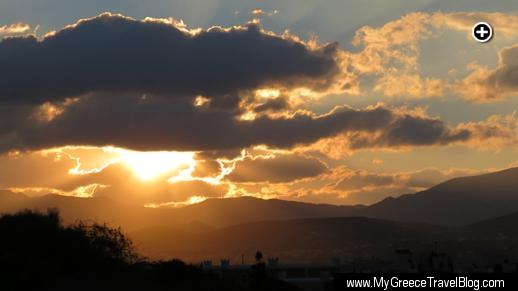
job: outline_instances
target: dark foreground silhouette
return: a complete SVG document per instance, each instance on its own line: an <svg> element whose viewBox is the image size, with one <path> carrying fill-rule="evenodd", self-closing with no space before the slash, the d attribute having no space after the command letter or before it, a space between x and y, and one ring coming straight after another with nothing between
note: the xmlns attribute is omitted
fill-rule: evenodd
<svg viewBox="0 0 518 291"><path fill-rule="evenodd" d="M292 286L276 280L265 278L264 268L254 267L255 274L250 281L234 281L203 270L196 266L186 264L179 260L150 262L141 257L135 252L131 241L118 229L111 228L106 225L79 223L69 226L64 226L57 211L49 211L44 214L31 211L26 211L11 215L0 216L0 290L172 290L297 290Z"/></svg>

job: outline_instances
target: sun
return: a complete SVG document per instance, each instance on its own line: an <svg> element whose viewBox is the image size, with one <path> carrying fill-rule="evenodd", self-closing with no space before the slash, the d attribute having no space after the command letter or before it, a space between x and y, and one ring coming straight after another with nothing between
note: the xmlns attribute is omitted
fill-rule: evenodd
<svg viewBox="0 0 518 291"><path fill-rule="evenodd" d="M74 167L69 169L68 173L72 175L86 175L101 172L108 167L116 164L121 165L129 169L134 175L134 177L144 182L155 180L158 178L163 178L168 181L174 178L176 180L187 180L192 178L191 175L196 166L195 152L159 151L148 151L144 152L131 150L112 146L99 147L79 146L69 146L65 147L48 149L40 152L44 155L55 153L57 161L64 155L77 163Z"/></svg>
<svg viewBox="0 0 518 291"><path fill-rule="evenodd" d="M143 181L150 181L176 170L188 169L194 166L195 162L194 157L194 153L190 152L171 152L167 151L151 152L141 152L125 150L120 150L120 161L131 169L138 178Z"/></svg>

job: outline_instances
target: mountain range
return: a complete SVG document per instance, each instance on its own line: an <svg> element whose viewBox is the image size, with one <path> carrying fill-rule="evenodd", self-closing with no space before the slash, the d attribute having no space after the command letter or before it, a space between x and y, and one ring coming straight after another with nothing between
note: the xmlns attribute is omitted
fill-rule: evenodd
<svg viewBox="0 0 518 291"><path fill-rule="evenodd" d="M203 202L179 208L147 208L103 197L81 198L52 195L33 197L7 191L0 191L0 212L14 212L25 208L43 210L58 207L65 222L72 223L78 220L106 222L114 226L120 226L135 239L136 244L144 253L153 257L162 258L178 255L190 258L200 258L204 256L233 256L259 248L276 252L290 252L284 256L295 256L296 251L321 250L361 253L361 246L370 253L393 247L427 245L432 241L493 240L497 238L515 241L518 236L518 167L488 174L453 179L421 192L386 199L373 205L342 206L325 204L315 204L274 199L266 200L249 197L218 199L209 199Z"/></svg>

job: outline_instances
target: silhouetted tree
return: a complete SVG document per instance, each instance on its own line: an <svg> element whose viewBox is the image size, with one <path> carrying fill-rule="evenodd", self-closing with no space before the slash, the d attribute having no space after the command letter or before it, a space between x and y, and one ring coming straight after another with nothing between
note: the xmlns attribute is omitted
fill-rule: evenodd
<svg viewBox="0 0 518 291"><path fill-rule="evenodd" d="M138 290L253 290L292 290L290 285L274 280L266 281L264 263L260 262L261 266L259 270L260 280L254 283L237 285L231 280L222 278L218 275L178 260L163 262L149 262L139 257L135 250L131 241L123 233L121 229L111 228L105 224L87 223L80 222L70 226L63 226L58 211L50 210L44 214L32 211L26 211L16 214L0 216L0 290L67 290L84 291L123 290L127 291Z"/></svg>
<svg viewBox="0 0 518 291"><path fill-rule="evenodd" d="M256 264L257 263L258 263L262 260L263 256L262 252L258 250L255 255Z"/></svg>
<svg viewBox="0 0 518 291"><path fill-rule="evenodd" d="M132 241L125 236L120 228L111 228L105 224L99 224L95 223L90 225L83 222L79 222L71 228L83 234L90 242L96 253L105 255L113 259L122 261L128 263L135 263L141 259L135 251Z"/></svg>
<svg viewBox="0 0 518 291"><path fill-rule="evenodd" d="M0 219L0 271L3 277L8 278L2 283L11 283L21 289L56 289L67 286L71 287L72 282L80 282L82 286L75 286L74 289L82 290L101 281L106 286L118 284L118 279L122 277L128 268L129 264L137 261L138 257L131 244L130 240L118 229L112 229L106 225L81 223L68 227L63 226L57 210L50 210L45 214L30 211L26 211L12 215L3 215Z"/></svg>

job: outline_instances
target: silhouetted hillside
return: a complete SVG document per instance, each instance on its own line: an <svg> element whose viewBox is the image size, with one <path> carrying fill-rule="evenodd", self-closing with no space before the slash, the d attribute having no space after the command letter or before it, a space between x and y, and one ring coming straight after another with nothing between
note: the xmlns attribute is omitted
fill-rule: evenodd
<svg viewBox="0 0 518 291"><path fill-rule="evenodd" d="M105 290L119 285L126 286L126 281L121 280L122 276L129 271L128 266L136 261L137 257L132 248L131 242L125 238L123 234L117 230L108 228L101 225L77 225L70 227L64 227L61 223L59 216L56 212L50 212L46 215L30 212L24 212L16 215L5 215L0 218L0 265L2 277L2 286L16 286L16 290L32 289L37 290L55 290L72 289L87 290L93 288L99 288Z"/></svg>
<svg viewBox="0 0 518 291"><path fill-rule="evenodd" d="M304 257L310 257L309 253L321 252L331 258L330 253L334 250L359 254L364 252L368 255L390 253L397 247L412 246L426 244L427 248L435 240L443 240L451 237L451 230L447 228L415 223L401 223L384 220L355 217L343 217L341 218L322 218L256 222L236 225L202 233L195 234L170 228L162 228L144 229L130 234L135 240L141 251L147 255L165 258L176 256L191 260L200 260L204 258L216 258L227 257L235 260L240 259L241 254L251 254L254 250L259 249L271 254L278 254L283 253L285 258L299 252Z"/></svg>
<svg viewBox="0 0 518 291"><path fill-rule="evenodd" d="M315 204L273 199L267 200L249 197L218 199L209 199L203 202L181 208L167 209L152 209L100 197L87 199L54 195L32 198L4 191L0 193L0 211L13 212L26 208L42 210L49 208L59 208L65 222L73 222L78 219L83 220L105 221L113 225L121 226L128 231L132 231L145 228L166 226L176 228L189 228L190 223L198 223L199 231L213 227L219 228L232 225L258 221L314 218L359 216L409 222L422 222L446 225L463 225L512 213L518 210L518 172L518 168L516 168L490 174L454 179L418 193L405 195L398 198L389 198L370 206L342 206L323 204Z"/></svg>
<svg viewBox="0 0 518 291"><path fill-rule="evenodd" d="M130 234L141 252L151 257L160 258L178 257L191 261L200 261L206 259L218 260L222 258L230 259L234 263L240 263L243 255L250 262L250 257L256 249L260 249L270 256L280 257L283 262L328 262L333 258L352 260L378 258L391 259L395 249L409 249L417 253L425 253L435 249L437 242L441 250L452 255L458 263L468 265L474 262L496 263L517 255L513 251L517 242L516 215L505 218L487 221L464 227L437 226L421 223L409 223L359 217L322 218L256 222L225 227L202 233L193 233L172 228L163 227L141 230Z"/></svg>
<svg viewBox="0 0 518 291"><path fill-rule="evenodd" d="M310 218L337 217L342 216L353 216L358 215L365 206L341 206L325 204L315 204L274 199L266 200L250 197L244 197L240 198L210 199L200 203L177 209L177 217L185 222L194 219L218 227L257 221L270 220L282 220L287 219Z"/></svg>
<svg viewBox="0 0 518 291"><path fill-rule="evenodd" d="M29 198L21 194L6 192L0 194L0 202L4 200L14 200L8 207L0 208L5 212L15 212L26 208L44 211L49 208L59 208L65 222L73 222L77 220L90 220L109 223L113 225L118 225L129 231L148 227L161 226L168 226L184 228L195 223L200 230L209 227L220 227L240 223L266 220L322 217L353 216L366 206L341 206L322 204L315 204L280 200L274 199L270 200L248 197L221 199L209 199L200 203L181 208L166 208L162 209L146 208L142 206L129 204L103 197L85 198L66 197L59 195L47 195L40 197Z"/></svg>
<svg viewBox="0 0 518 291"><path fill-rule="evenodd" d="M263 278L259 281L234 281L220 278L217 274L206 271L198 267L175 260L164 262L150 262L140 258L134 250L132 243L119 229L114 229L104 225L79 223L69 226L62 225L58 212L53 211L43 214L28 211L12 215L4 215L0 217L0 290L83 290L87 291L96 290L297 290L290 285L273 279Z"/></svg>
<svg viewBox="0 0 518 291"><path fill-rule="evenodd" d="M483 175L453 179L416 194L406 195L396 198L390 198L368 207L363 215L370 217L374 217L405 221L427 222L436 224L453 225L462 225L507 214L518 211L518 167L506 170Z"/></svg>
<svg viewBox="0 0 518 291"><path fill-rule="evenodd" d="M59 209L61 216L65 223L73 223L78 220L87 221L105 222L113 225L120 226L128 231L153 226L159 224L168 225L177 223L172 209L154 209L146 208L142 206L129 204L103 197L89 198L78 198L52 194L30 198L22 194L17 194L6 191L0 193L0 211L6 213L8 212L13 213L25 209L31 209L41 211L45 211L50 208L54 208Z"/></svg>
<svg viewBox="0 0 518 291"><path fill-rule="evenodd" d="M244 223L253 221L286 219L359 216L411 222L424 222L433 224L452 225L463 225L511 213L518 211L518 168L514 168L489 174L453 179L421 192L401 196L397 198L389 198L370 206L341 206L321 204L315 204L278 200L264 200L252 198L218 199L209 199L204 202L178 209L178 217L184 221L195 218L200 221L217 227L239 223Z"/></svg>
<svg viewBox="0 0 518 291"><path fill-rule="evenodd" d="M30 198L25 195L21 193L15 193L8 191L4 190L0 190L0 213L10 212L19 210L24 208L28 206L28 201L29 203Z"/></svg>
<svg viewBox="0 0 518 291"><path fill-rule="evenodd" d="M508 215L475 223L465 227L480 237L488 239L518 239L518 212Z"/></svg>

